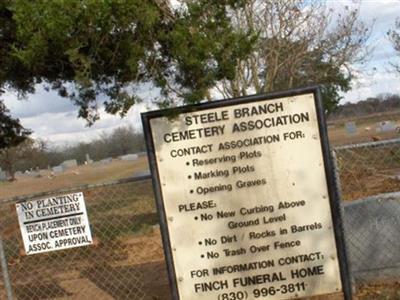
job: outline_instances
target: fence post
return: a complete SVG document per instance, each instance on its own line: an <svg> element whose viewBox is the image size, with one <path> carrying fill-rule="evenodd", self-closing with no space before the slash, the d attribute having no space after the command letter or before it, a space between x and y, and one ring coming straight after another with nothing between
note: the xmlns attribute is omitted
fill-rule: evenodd
<svg viewBox="0 0 400 300"><path fill-rule="evenodd" d="M3 277L5 290L6 290L7 299L9 300L13 300L12 288L8 271L7 262L4 249L3 241L1 235L0 237L0 261Z"/></svg>
<svg viewBox="0 0 400 300"><path fill-rule="evenodd" d="M345 246L348 258L349 264L350 273L349 275L351 283L352 290L352 294L355 294L357 292L357 288L356 284L355 279L352 273L352 268L351 263L349 260L348 242L348 238L345 225L345 220L346 216L345 214L342 196L342 188L340 174L339 163L337 155L337 150L333 149L331 152L334 170L334 174L336 182L337 193L340 203L340 209L342 217L342 221L343 231L345 235Z"/></svg>
<svg viewBox="0 0 400 300"><path fill-rule="evenodd" d="M334 148L331 152L332 158L333 163L335 180L336 180L337 194L339 198L340 201L342 201L342 188L341 183L339 166L338 161L337 154L335 149Z"/></svg>

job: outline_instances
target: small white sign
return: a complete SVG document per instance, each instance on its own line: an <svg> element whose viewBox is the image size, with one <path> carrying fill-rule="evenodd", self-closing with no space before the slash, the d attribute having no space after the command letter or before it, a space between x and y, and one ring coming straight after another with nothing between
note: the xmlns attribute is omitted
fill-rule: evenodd
<svg viewBox="0 0 400 300"><path fill-rule="evenodd" d="M83 192L80 192L41 199L37 199L15 204L25 249L27 255L84 246L92 244L92 238L84 200Z"/></svg>

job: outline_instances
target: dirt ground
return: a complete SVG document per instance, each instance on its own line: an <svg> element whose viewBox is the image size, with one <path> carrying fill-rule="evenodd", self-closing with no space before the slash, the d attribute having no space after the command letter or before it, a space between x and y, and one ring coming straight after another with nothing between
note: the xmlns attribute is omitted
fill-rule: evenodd
<svg viewBox="0 0 400 300"><path fill-rule="evenodd" d="M130 239L127 243L127 248L129 248L131 254L125 263L132 265L137 265L143 274L150 274L142 278L144 290L146 291L146 295L151 295L148 299L167 300L171 300L169 287L166 273L167 275L161 244L161 238L158 230L149 235L142 237ZM353 297L354 300L400 300L400 281L389 281L391 282L382 283L359 285ZM343 293L311 297L303 298L300 300L343 300ZM143 253L143 249L146 249L146 256L138 260L138 256Z"/></svg>
<svg viewBox="0 0 400 300"><path fill-rule="evenodd" d="M398 127L400 127L400 111L393 112L372 114L368 116L353 118L346 118L328 121L328 133L331 146L336 146L353 144L366 142L370 142L376 140L384 140L396 138L400 138L400 133L396 131L384 132L377 132L377 124L384 121L390 121ZM346 132L345 125L348 122L354 122L357 128L357 132L353 134L349 134Z"/></svg>
<svg viewBox="0 0 400 300"><path fill-rule="evenodd" d="M328 130L330 145L335 146L348 145L360 143L371 142L375 140L387 140L395 138L400 138L400 133L395 130L387 132L379 132L377 129L379 123L385 121L391 121L396 127L400 127L400 111L396 111L398 112L382 113L372 114L372 115L355 118L349 118L336 120L328 122ZM346 132L345 125L348 122L354 122L357 128L357 132L353 134L349 134Z"/></svg>
<svg viewBox="0 0 400 300"><path fill-rule="evenodd" d="M96 184L108 182L133 176L136 172L141 172L148 169L147 157L140 157L134 161L128 161L114 160L109 164L101 164L97 163L89 165L83 165L73 168L67 169L64 173L51 175L51 172L47 170L40 172L40 177L32 177L25 175L17 176L17 180L13 182L0 182L0 199L7 199L13 197L27 195L49 191L71 188L91 184Z"/></svg>
<svg viewBox="0 0 400 300"><path fill-rule="evenodd" d="M346 201L350 201L359 199L364 198L369 196L392 192L396 192L400 190L400 179L389 178L383 175L377 174L368 176L360 176L353 185L351 184L342 183L342 200ZM396 174L400 174L398 170Z"/></svg>
<svg viewBox="0 0 400 300"><path fill-rule="evenodd" d="M44 299L65 300L74 299L78 300L85 299L99 299L106 300L127 299L131 292L132 299L138 299L142 292L145 300L171 300L170 291L160 235L157 227L146 235L124 239L124 252L128 254L125 258L117 263L107 263L103 266L96 262L92 268L86 267L81 270L58 270L54 278L53 284L42 284L41 289L37 289L37 283L23 282L14 286L17 298L21 300ZM353 297L354 300L400 300L400 281L391 281L384 283L358 285ZM343 300L343 295L340 293L335 294L304 298L300 300ZM34 293L25 293L35 285ZM0 298L4 292L0 282ZM101 242L95 246L101 251L102 247ZM140 288L140 293L135 289Z"/></svg>

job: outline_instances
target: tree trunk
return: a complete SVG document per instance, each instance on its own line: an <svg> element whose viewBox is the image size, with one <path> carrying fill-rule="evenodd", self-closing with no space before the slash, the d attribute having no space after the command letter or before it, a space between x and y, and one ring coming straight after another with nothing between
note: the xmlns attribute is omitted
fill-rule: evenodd
<svg viewBox="0 0 400 300"><path fill-rule="evenodd" d="M9 181L15 181L15 171L13 166L12 159L11 159L9 154L7 150L6 149L5 156L4 164L5 166L6 175Z"/></svg>

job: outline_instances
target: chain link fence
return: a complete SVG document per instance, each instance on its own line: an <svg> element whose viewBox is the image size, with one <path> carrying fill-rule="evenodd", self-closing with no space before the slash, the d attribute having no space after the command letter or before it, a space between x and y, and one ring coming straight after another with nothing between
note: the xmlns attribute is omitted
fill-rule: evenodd
<svg viewBox="0 0 400 300"><path fill-rule="evenodd" d="M23 300L46 299L95 299L99 300L124 299L168 299L169 290L161 240L157 223L157 218L150 179L140 180L124 180L105 185L87 186L79 189L59 191L52 194L43 194L42 197L74 192L83 192L90 223L93 240L93 246L83 247L31 255L25 254L18 223L15 207L16 202L29 200L31 198L15 199L1 203L0 208L0 235L4 249L11 286L11 292L14 299ZM0 283L0 299L7 299L5 285Z"/></svg>
<svg viewBox="0 0 400 300"><path fill-rule="evenodd" d="M386 280L400 277L400 138L392 140L343 146L335 148L333 154L336 163L337 173L343 208L345 233L348 249L349 259L353 275L357 283L361 283Z"/></svg>
<svg viewBox="0 0 400 300"><path fill-rule="evenodd" d="M385 193L400 191L400 139L394 139L392 140L351 145L347 146L335 147L334 152L336 159L336 163L339 175L339 181L341 188L341 198L345 201L363 198L374 195Z"/></svg>
<svg viewBox="0 0 400 300"><path fill-rule="evenodd" d="M0 249L1 277L6 280L0 280L0 299L11 298L21 300L52 299L94 299L101 300L146 299L144 300L170 299L170 294L151 183L148 175L133 179L127 179L103 185L93 185L34 196L37 198L74 192L83 192L92 232L93 245L89 247L82 247L32 255L26 255L23 246L14 203L30 200L33 196L0 201ZM356 274L366 274L395 266L400 266L399 250L400 232L400 197L379 197L365 200L361 199L372 195L400 191L400 139L389 141L339 147L334 150L339 180L342 188L342 198L346 201L344 207L345 230L350 256L350 262Z"/></svg>
<svg viewBox="0 0 400 300"><path fill-rule="evenodd" d="M344 203L344 221L348 252L353 278L359 283L374 282L400 278L400 192L379 195L350 202Z"/></svg>

